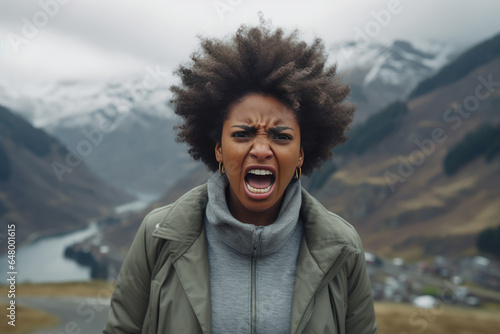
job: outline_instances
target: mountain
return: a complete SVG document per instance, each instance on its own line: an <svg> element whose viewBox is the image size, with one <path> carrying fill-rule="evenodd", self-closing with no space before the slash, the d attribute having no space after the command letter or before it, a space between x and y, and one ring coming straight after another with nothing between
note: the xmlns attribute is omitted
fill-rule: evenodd
<svg viewBox="0 0 500 334"><path fill-rule="evenodd" d="M326 163L309 178L303 177L303 185L330 210L339 214L353 224L360 234L366 249L385 256L419 259L440 254L454 256L477 254L475 239L478 233L489 227L499 225L500 203L500 166L498 129L500 125L500 57L490 60L484 59L475 61L474 69L461 78L416 97L397 101L370 115L365 122L359 122L350 133L351 140L334 151L334 160ZM106 234L106 239L113 248L125 251L144 216L153 208L170 203L192 187L205 181L206 175L201 168L197 177L187 177L179 181L174 189L153 205L125 222L113 226ZM452 173L446 172L445 163L447 156L452 155L464 145L469 146L471 142L488 146L466 160L461 160L459 168ZM475 54L471 48L445 66L454 67L455 63L464 61L464 54ZM480 135L489 127L484 124L490 124L487 136Z"/></svg>
<svg viewBox="0 0 500 334"><path fill-rule="evenodd" d="M0 81L0 103L17 113L19 113L35 127L51 130L58 127L77 128L111 119L116 113L134 117L139 108L142 114L167 118L173 116L171 108L165 103L168 99L168 83L158 79L158 83L146 80L149 75L139 74L131 76L112 78L107 81L94 81L90 80L45 82L41 81L19 82L11 80L7 81ZM129 115L126 110L121 109L127 102L130 106L131 114Z"/></svg>
<svg viewBox="0 0 500 334"><path fill-rule="evenodd" d="M29 239L48 234L70 231L87 226L88 220L113 211L113 207L133 199L130 195L107 184L88 170L84 163L80 162L60 144L58 140L47 134L42 130L33 127L29 122L14 114L4 107L0 105L0 220L3 225L16 223L16 242L20 244Z"/></svg>
<svg viewBox="0 0 500 334"><path fill-rule="evenodd" d="M178 118L174 115L171 107L167 103L169 97L168 80L154 80L147 74L99 82L87 81L19 84L11 82L0 84L0 102L17 111L34 125L42 128L63 142L70 151L85 150L83 160L98 176L115 186L137 193L151 193L162 194L180 177L188 174L197 164L188 156L186 146L174 142L175 134L173 128L178 122Z"/></svg>
<svg viewBox="0 0 500 334"><path fill-rule="evenodd" d="M329 48L329 57L338 64L340 73L344 73L344 80L350 84L353 90L351 96L352 101L357 103L357 110L354 123L362 122L373 113L393 102L399 100L405 100L418 83L434 74L454 57L457 52L455 47L438 41L412 42L397 40L390 44L385 44L374 42L360 42L350 41L333 45Z"/></svg>
<svg viewBox="0 0 500 334"><path fill-rule="evenodd" d="M336 172L321 176L327 180L319 190L314 191L314 195L330 209L346 218L360 231L366 248L385 255L419 258L431 255L443 254L456 256L475 253L475 239L477 234L485 228L498 225L500 213L500 180L498 173L500 166L498 155L488 159L483 154L470 159L451 175L445 169L445 158L469 137L487 124L500 124L500 56L492 61L478 66L463 78L406 102L407 112L398 122L398 126L387 133L381 141L367 143L368 147L359 154L353 150L348 154L337 155L335 161Z"/></svg>
<svg viewBox="0 0 500 334"><path fill-rule="evenodd" d="M455 61L444 67L435 75L421 82L411 94L411 97L416 97L427 93L436 88L445 86L464 77L477 67L479 64L483 64L491 61L500 56L500 33L490 39L482 42L461 55Z"/></svg>
<svg viewBox="0 0 500 334"><path fill-rule="evenodd" d="M71 151L86 150L87 155L81 157L93 172L113 185L137 194L144 193L162 194L178 180L192 172L199 164L191 159L184 144L175 143L175 133L173 128L179 121L168 102L170 96L169 87L174 81L162 68L148 68L141 74L111 79L107 81L17 82L0 82L0 103L19 113L34 125L43 129L60 140ZM341 72L348 69L345 78L353 87L351 98L358 106L355 122L361 122L378 110L396 100L403 100L420 80L434 73L454 52L453 48L442 43L432 42L413 44L403 41L396 41L389 45L377 43L363 44L352 42L332 46L329 51L331 59L338 61Z"/></svg>

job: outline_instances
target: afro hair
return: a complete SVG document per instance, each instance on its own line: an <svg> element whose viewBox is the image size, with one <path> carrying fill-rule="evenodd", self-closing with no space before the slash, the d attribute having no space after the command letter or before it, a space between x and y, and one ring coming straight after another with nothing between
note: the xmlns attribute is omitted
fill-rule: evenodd
<svg viewBox="0 0 500 334"><path fill-rule="evenodd" d="M181 77L181 84L172 86L173 97L171 101L175 107L175 113L182 117L183 122L174 128L178 131L176 141L186 143L190 146L189 153L196 160L202 160L213 172L219 167L214 154L215 143L220 142L223 124L232 106L248 94L256 93L273 96L295 112L301 130L301 145L304 151L303 173L309 175L326 160L332 157L332 148L347 141L345 132L352 120L355 109L354 105L343 101L351 91L349 86L342 83L336 74L336 65L326 67L327 56L323 42L317 37L310 45L299 39L299 32L295 30L287 35L282 28L271 29L261 18L260 25L253 27L242 25L233 36L225 39L209 38L201 38L201 49L191 55L191 62L180 66L175 73Z"/></svg>

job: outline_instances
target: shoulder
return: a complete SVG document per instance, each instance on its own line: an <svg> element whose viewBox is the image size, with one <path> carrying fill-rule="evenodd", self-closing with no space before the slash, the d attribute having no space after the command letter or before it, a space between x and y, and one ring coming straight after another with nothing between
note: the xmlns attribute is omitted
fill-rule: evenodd
<svg viewBox="0 0 500 334"><path fill-rule="evenodd" d="M172 236L178 235L183 231L190 230L194 231L199 229L201 224L208 196L207 197L206 183L194 188L187 192L173 203L157 208L149 212L145 217L141 225L145 232L146 236L151 236L168 239Z"/></svg>
<svg viewBox="0 0 500 334"><path fill-rule="evenodd" d="M311 238L323 240L327 239L333 242L339 243L348 244L362 251L362 243L358 233L354 227L339 215L328 210L315 198L306 191L307 190L302 189L302 202L301 213L305 223L306 233L310 234Z"/></svg>
<svg viewBox="0 0 500 334"><path fill-rule="evenodd" d="M192 189L187 192L174 202L157 208L150 211L144 218L144 222L148 227L151 226L155 227L155 225L164 222L169 215L173 211L180 210L189 209L193 204L198 203L206 197L206 184L203 184Z"/></svg>
<svg viewBox="0 0 500 334"><path fill-rule="evenodd" d="M123 265L126 270L136 267L138 263L146 264L149 272L154 268L158 254L165 244L165 241L171 241L168 248L174 251L182 250L187 246L198 236L202 226L202 222L190 218L196 215L202 215L204 211L203 203L205 190L206 186L202 185L191 190L185 194L176 201L168 205L157 208L149 212L144 218L139 228L129 249L128 254ZM176 245L173 249L171 244ZM197 207L195 203L199 203Z"/></svg>
<svg viewBox="0 0 500 334"><path fill-rule="evenodd" d="M340 229L345 239L350 245L362 250L362 242L360 237L354 226L341 217L335 213L329 211L330 220L330 224L339 227L339 231Z"/></svg>

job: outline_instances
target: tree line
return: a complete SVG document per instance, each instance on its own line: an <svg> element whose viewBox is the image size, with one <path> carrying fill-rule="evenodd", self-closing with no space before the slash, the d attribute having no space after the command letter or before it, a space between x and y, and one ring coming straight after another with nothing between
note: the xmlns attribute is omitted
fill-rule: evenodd
<svg viewBox="0 0 500 334"><path fill-rule="evenodd" d="M500 125L483 124L482 126L470 132L457 144L449 151L444 160L444 170L447 175L450 176L454 174L467 165L468 163L481 156L485 156L486 161L489 162L500 152Z"/></svg>

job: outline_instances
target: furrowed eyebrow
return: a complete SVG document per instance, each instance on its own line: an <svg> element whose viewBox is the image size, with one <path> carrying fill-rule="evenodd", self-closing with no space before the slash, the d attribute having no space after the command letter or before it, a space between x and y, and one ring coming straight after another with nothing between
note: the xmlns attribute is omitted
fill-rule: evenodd
<svg viewBox="0 0 500 334"><path fill-rule="evenodd" d="M258 130L254 127L245 125L233 125L232 128L240 128L244 130L252 133L256 133L257 131Z"/></svg>
<svg viewBox="0 0 500 334"><path fill-rule="evenodd" d="M276 133L282 132L282 131L286 130L290 130L295 131L292 128L284 126L278 126L270 129L269 132ZM257 132L257 130L256 128L252 126L242 125L233 125L232 128L236 127L239 128L240 128L246 131L253 132Z"/></svg>
<svg viewBox="0 0 500 334"><path fill-rule="evenodd" d="M270 129L270 132L277 133L281 132L285 130L290 130L294 131L295 130L289 127L283 126L276 126L278 127L274 127Z"/></svg>

